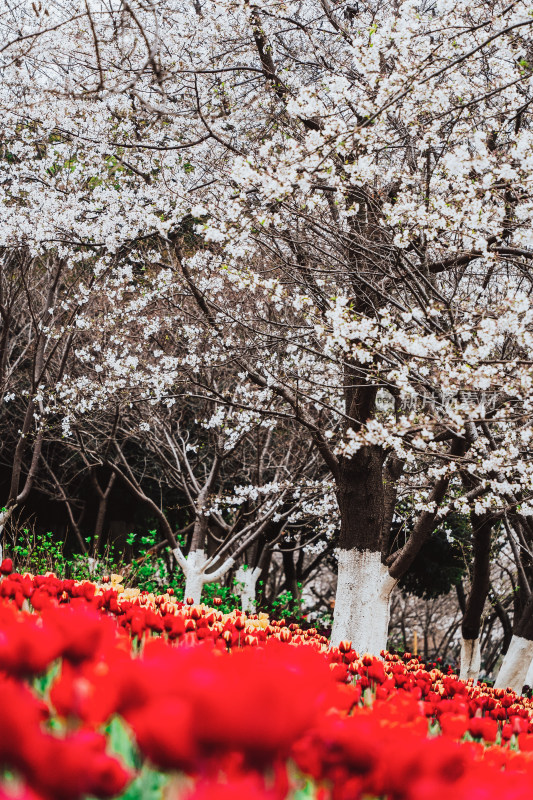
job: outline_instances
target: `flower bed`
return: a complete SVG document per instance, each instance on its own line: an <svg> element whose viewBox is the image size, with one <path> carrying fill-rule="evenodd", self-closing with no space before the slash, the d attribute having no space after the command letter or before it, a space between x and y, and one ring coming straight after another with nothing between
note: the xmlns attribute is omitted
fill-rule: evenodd
<svg viewBox="0 0 533 800"><path fill-rule="evenodd" d="M482 685L473 687L435 669L428 670L415 658L384 654L383 660L355 654L348 641L329 651L327 640L313 629L306 631L260 615L222 614L215 608L177 603L171 594L155 596L122 588L118 578L100 586L44 576L6 574L0 584L0 799L40 800L113 797L178 800L272 800L313 798L317 800L385 797L400 800L478 799L519 800L533 795L533 704L527 699Z"/></svg>

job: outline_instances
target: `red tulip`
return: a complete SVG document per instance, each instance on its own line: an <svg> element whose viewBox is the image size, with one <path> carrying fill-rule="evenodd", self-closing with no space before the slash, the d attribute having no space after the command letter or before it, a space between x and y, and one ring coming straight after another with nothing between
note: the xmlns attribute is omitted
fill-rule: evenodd
<svg viewBox="0 0 533 800"><path fill-rule="evenodd" d="M11 558L4 558L0 564L0 573L4 575L9 575L13 570L13 563Z"/></svg>

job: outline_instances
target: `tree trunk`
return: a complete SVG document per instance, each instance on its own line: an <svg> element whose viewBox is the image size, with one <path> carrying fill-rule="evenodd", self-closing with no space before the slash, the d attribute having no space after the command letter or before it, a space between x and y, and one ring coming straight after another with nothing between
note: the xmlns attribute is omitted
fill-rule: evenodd
<svg viewBox="0 0 533 800"><path fill-rule="evenodd" d="M262 571L260 567L251 568L245 569L241 566L237 571L235 577L238 582L242 584L240 592L242 611L247 614L254 613L256 606L256 590L257 582Z"/></svg>
<svg viewBox="0 0 533 800"><path fill-rule="evenodd" d="M422 546L434 529L439 509L449 485L449 476L443 476L435 482L427 500L433 509L421 512L406 545L387 556L389 535L387 514L392 506L390 487L385 491L383 469L385 454L381 447L374 445L365 445L358 450L353 458L341 457L335 476L337 500L340 512L341 526L339 545L339 572L332 637L332 645L343 639L351 640L355 650L376 655L386 648L391 590L395 584L406 572ZM467 441L456 438L452 441L451 455L464 455ZM398 462L397 467L387 477L388 483L401 473L402 462Z"/></svg>
<svg viewBox="0 0 533 800"><path fill-rule="evenodd" d="M461 636L460 671L460 679L464 681L472 679L475 685L478 681L481 662L480 638L479 636L473 639L466 639Z"/></svg>
<svg viewBox="0 0 533 800"><path fill-rule="evenodd" d="M107 512L108 503L110 494L116 479L116 473L112 472L109 477L107 485L105 490L102 489L99 482L95 471L91 469L91 477L94 487L99 499L96 520L94 528L92 553L95 559L97 558L101 539L103 533L104 523Z"/></svg>
<svg viewBox="0 0 533 800"><path fill-rule="evenodd" d="M533 641L513 634L510 645L502 663L495 682L495 688L505 688L509 687L519 694L526 682L526 677L533 658Z"/></svg>
<svg viewBox="0 0 533 800"><path fill-rule="evenodd" d="M332 646L337 646L341 640L351 640L353 648L360 654L367 653L378 655L386 648L389 621L391 592L396 582L389 574L387 567L382 564L381 553L377 551L351 549L353 550L340 550L338 558L338 581L331 641Z"/></svg>
<svg viewBox="0 0 533 800"><path fill-rule="evenodd" d="M517 623L514 627L513 636L498 673L495 683L495 688L505 688L509 687L520 694L526 682L526 677L533 658L533 594L526 605Z"/></svg>
<svg viewBox="0 0 533 800"><path fill-rule="evenodd" d="M184 599L192 598L195 604L201 603L201 598L203 587L206 582L206 577L204 571L205 565L207 561L207 556L203 550L200 549L189 552L186 561L186 567L184 571L186 580L184 595Z"/></svg>
<svg viewBox="0 0 533 800"><path fill-rule="evenodd" d="M475 684L478 680L481 661L480 641L481 621L490 585L490 557L491 535L493 523L490 515L479 516L471 513L471 519L473 527L473 554L474 558L472 578L461 627L462 636L460 678L464 680L473 679Z"/></svg>
<svg viewBox="0 0 533 800"><path fill-rule="evenodd" d="M230 557L223 561L221 565L212 572L207 572L208 567L213 565L211 561L203 549L199 549L189 552L188 556L185 558L178 547L173 552L178 562L184 573L186 581L184 596L185 599L191 598L195 604L199 604L201 600L202 591L205 584L218 581L221 578L231 569L234 563L234 559Z"/></svg>
<svg viewBox="0 0 533 800"><path fill-rule="evenodd" d="M293 600L297 600L299 596L299 590L297 584L297 575L294 560L294 551L281 549L284 573L285 577L285 587L291 594ZM294 543L291 539L290 547L294 547Z"/></svg>
<svg viewBox="0 0 533 800"><path fill-rule="evenodd" d="M396 581L390 577L387 567L382 563L381 540L384 515L384 496L382 470L384 454L381 448L368 446L360 449L352 459L343 459L337 479L337 499L340 511L341 523L338 556L338 578L331 643L334 647L342 640L350 640L354 649L360 653L369 652L376 655L386 648L390 607L390 594Z"/></svg>

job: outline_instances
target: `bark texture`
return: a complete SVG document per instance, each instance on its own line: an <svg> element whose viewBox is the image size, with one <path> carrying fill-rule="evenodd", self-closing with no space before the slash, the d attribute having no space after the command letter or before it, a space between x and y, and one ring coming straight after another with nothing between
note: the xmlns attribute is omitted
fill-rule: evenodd
<svg viewBox="0 0 533 800"><path fill-rule="evenodd" d="M481 626L481 620L490 585L490 556L491 534L493 521L489 516L481 517L472 515L473 530L473 568L471 585L462 622L462 635L465 640L475 640L479 638Z"/></svg>
<svg viewBox="0 0 533 800"><path fill-rule="evenodd" d="M361 551L380 551L385 507L385 502L382 471L384 455L381 448L368 446L361 448L353 459L344 458L336 482L336 493L341 519L341 529L339 547L346 550L356 548Z"/></svg>

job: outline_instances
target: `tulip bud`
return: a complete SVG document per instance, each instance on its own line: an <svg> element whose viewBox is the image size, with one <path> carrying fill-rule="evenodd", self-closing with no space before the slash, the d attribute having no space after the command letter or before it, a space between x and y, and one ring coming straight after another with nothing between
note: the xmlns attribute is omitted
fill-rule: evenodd
<svg viewBox="0 0 533 800"><path fill-rule="evenodd" d="M230 630L226 630L222 632L221 636L228 646L231 646L231 644L233 636L231 631Z"/></svg>
<svg viewBox="0 0 533 800"><path fill-rule="evenodd" d="M4 558L0 565L0 571L3 575L7 575L11 573L13 570L13 563L11 558Z"/></svg>
<svg viewBox="0 0 533 800"><path fill-rule="evenodd" d="M185 621L185 630L186 632L190 632L196 630L196 621L190 618Z"/></svg>
<svg viewBox="0 0 533 800"><path fill-rule="evenodd" d="M166 593L170 596L174 595L174 589L171 587L169 587Z"/></svg>
<svg viewBox="0 0 533 800"><path fill-rule="evenodd" d="M338 648L341 653L347 653L351 651L352 647L352 642L348 640L343 640L339 642Z"/></svg>
<svg viewBox="0 0 533 800"><path fill-rule="evenodd" d="M190 597L187 597L186 600L186 604L190 606L192 606L194 603L194 598Z"/></svg>
<svg viewBox="0 0 533 800"><path fill-rule="evenodd" d="M202 613L201 609L196 606L195 606L191 608L190 613L190 617L195 620L199 620L202 615Z"/></svg>
<svg viewBox="0 0 533 800"><path fill-rule="evenodd" d="M245 621L243 617L237 617L234 623L236 629L240 631L244 629L245 627Z"/></svg>
<svg viewBox="0 0 533 800"><path fill-rule="evenodd" d="M373 656L368 653L367 653L363 655L362 661L364 666L368 667L372 665L374 660Z"/></svg>
<svg viewBox="0 0 533 800"><path fill-rule="evenodd" d="M251 635L247 635L244 640L245 645L248 646L257 646L258 642L257 638L256 637Z"/></svg>
<svg viewBox="0 0 533 800"><path fill-rule="evenodd" d="M106 584L110 582L110 578L108 575L104 575L102 578L102 583Z"/></svg>
<svg viewBox="0 0 533 800"><path fill-rule="evenodd" d="M218 596L217 596L212 599L213 606L218 607L223 603L222 598Z"/></svg>
<svg viewBox="0 0 533 800"><path fill-rule="evenodd" d="M280 634L280 640L287 643L291 641L292 638L292 634L290 630L286 627L285 627L281 629Z"/></svg>

